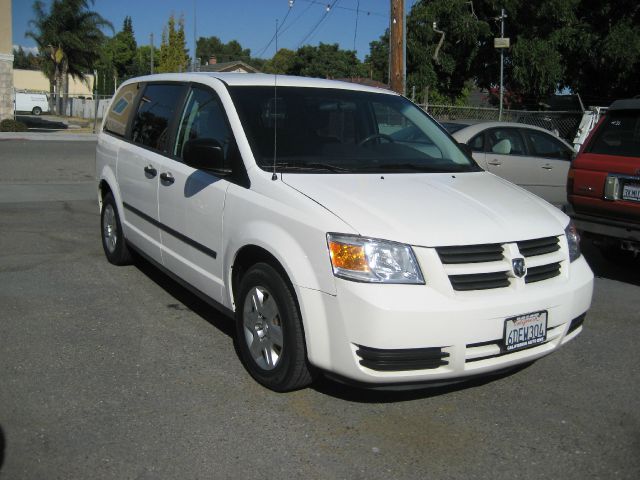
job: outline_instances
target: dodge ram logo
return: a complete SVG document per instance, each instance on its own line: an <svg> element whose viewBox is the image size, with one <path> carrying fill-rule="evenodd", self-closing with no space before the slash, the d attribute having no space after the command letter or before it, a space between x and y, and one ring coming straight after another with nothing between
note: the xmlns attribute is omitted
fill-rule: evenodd
<svg viewBox="0 0 640 480"><path fill-rule="evenodd" d="M519 278L521 278L526 275L527 271L526 265L524 259L525 258L516 258L512 260L512 265L514 274Z"/></svg>

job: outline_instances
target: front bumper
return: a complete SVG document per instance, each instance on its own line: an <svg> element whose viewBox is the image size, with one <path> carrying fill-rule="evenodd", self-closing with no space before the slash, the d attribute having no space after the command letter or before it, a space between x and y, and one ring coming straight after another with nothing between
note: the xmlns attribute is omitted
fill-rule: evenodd
<svg viewBox="0 0 640 480"><path fill-rule="evenodd" d="M593 287L593 275L584 258L580 258L564 267L563 275L535 284L470 292L444 292L431 284L427 273L427 285L373 285L336 279L337 295L329 295L315 290L299 289L299 299L305 328L309 361L316 366L352 381L373 384L440 382L495 372L537 359L554 351L580 333L582 315L589 309ZM503 353L501 348L505 320L510 317L543 310L548 312L547 339L543 344L510 353ZM386 361L393 357L395 351L406 369L381 369L376 361Z"/></svg>

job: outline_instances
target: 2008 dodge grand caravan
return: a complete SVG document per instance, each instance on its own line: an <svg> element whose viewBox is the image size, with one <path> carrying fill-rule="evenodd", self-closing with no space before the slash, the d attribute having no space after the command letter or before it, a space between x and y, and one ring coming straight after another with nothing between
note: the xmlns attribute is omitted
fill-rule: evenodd
<svg viewBox="0 0 640 480"><path fill-rule="evenodd" d="M483 170L426 113L396 93L342 82L257 74L166 74L131 79L118 89L99 135L96 159L103 249L110 263L127 264L133 249L235 319L238 349L245 367L258 382L278 392L307 386L320 371L344 380L387 387L418 383L451 381L513 367L543 357L578 335L592 296L593 275L580 252L578 235L566 215L528 192Z"/></svg>

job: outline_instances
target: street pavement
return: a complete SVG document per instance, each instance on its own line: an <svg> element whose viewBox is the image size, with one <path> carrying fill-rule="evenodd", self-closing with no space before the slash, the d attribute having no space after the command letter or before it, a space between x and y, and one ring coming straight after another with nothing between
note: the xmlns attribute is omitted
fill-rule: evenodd
<svg viewBox="0 0 640 480"><path fill-rule="evenodd" d="M594 248L586 243L587 258L597 273L593 305L581 335L558 352L512 374L453 387L403 392L362 391L323 379L310 389L279 395L257 385L243 369L234 351L232 323L142 260L127 268L108 265L101 249L94 177L95 141L61 141L0 139L0 445L0 479L245 479L290 478L329 479L640 479L640 362L636 347L640 336L640 279L637 266L618 267L605 262Z"/></svg>

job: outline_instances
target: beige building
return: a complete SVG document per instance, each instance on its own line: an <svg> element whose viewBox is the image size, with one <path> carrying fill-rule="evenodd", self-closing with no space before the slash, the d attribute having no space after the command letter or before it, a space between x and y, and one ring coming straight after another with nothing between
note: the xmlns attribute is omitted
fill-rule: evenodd
<svg viewBox="0 0 640 480"><path fill-rule="evenodd" d="M49 79L40 71L36 70L31 70L13 69L13 84L15 91L19 92L23 91L34 92L49 93L50 89ZM92 97L94 84L94 75L85 75L84 81L75 79L69 75L69 95L75 97L81 96L84 97Z"/></svg>
<svg viewBox="0 0 640 480"><path fill-rule="evenodd" d="M13 118L13 77L12 73L13 67L12 40L12 17L11 4L12 0L0 0L0 119Z"/></svg>

